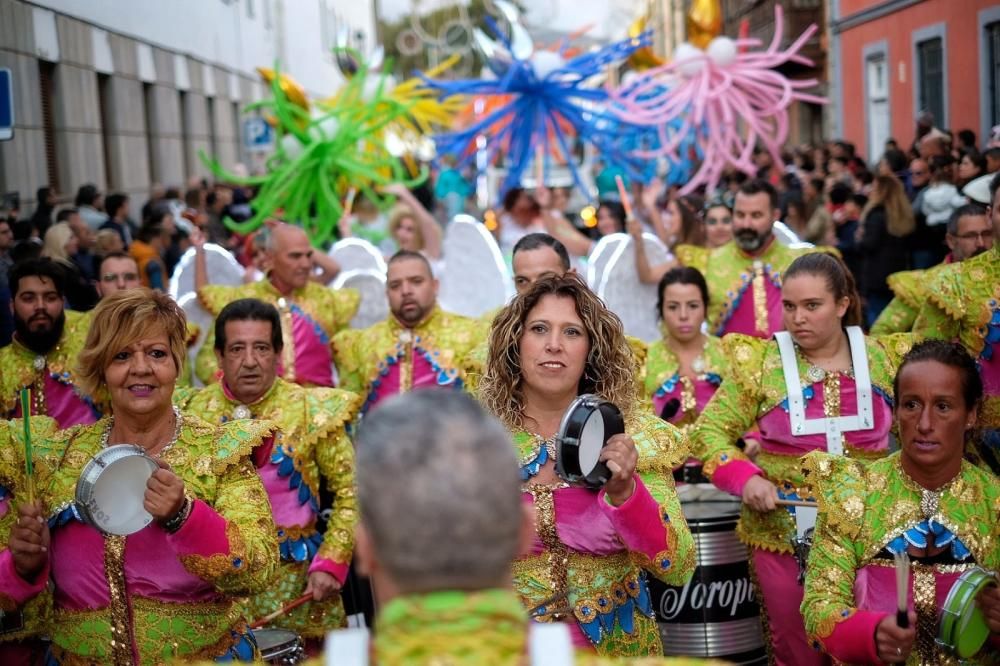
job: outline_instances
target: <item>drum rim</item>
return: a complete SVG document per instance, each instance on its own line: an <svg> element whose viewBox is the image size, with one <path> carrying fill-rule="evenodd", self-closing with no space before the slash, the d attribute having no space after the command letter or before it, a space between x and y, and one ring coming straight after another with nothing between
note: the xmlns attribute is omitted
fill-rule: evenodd
<svg viewBox="0 0 1000 666"><path fill-rule="evenodd" d="M97 483L103 473L117 462L134 457L141 457L150 461L150 466L153 471L158 467L156 461L147 454L143 448L134 444L120 443L105 447L95 454L86 464L78 477L74 495L74 505L85 523L93 527L103 534L117 536L127 536L132 533L121 534L107 530L95 519L90 509L90 505L96 491ZM147 521L143 528L151 522Z"/></svg>
<svg viewBox="0 0 1000 666"><path fill-rule="evenodd" d="M983 641L972 653L966 654L960 648L957 632L960 624L967 617L971 618L982 613L973 601L976 595L989 584L1000 584L995 574L979 566L975 566L961 574L949 590L940 614L937 642L950 650L960 658L964 659L975 656L989 638L988 630ZM963 602L964 610L956 611L951 606Z"/></svg>
<svg viewBox="0 0 1000 666"><path fill-rule="evenodd" d="M579 444L579 436L594 411L599 411L604 419L605 433L611 432L610 437L624 432L624 418L621 411L616 405L593 394L582 394L573 401L563 416L555 440L558 451L556 462L556 473L568 483L581 483L588 488L595 489L602 487L611 474L605 464L599 462L589 474L583 475L580 467L578 454Z"/></svg>

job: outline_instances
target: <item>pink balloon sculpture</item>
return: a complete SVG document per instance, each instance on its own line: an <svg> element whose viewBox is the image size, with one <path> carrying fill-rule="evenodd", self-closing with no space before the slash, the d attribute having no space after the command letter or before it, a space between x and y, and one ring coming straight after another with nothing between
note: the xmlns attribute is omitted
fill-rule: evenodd
<svg viewBox="0 0 1000 666"><path fill-rule="evenodd" d="M766 51L742 52L745 47L760 47L760 40L716 37L704 52L689 44L682 45L671 63L638 74L610 93L612 111L628 122L657 127L660 137L659 145L652 149L636 151L636 155L652 159L665 156L677 161L677 150L693 132L703 152L702 164L692 178L679 192L685 195L702 185L714 189L728 165L752 175L757 171L752 159L754 149L758 144L770 153L776 164L781 165L780 150L788 135L788 109L794 100L823 104L828 100L802 91L817 84L816 79L790 80L773 69L789 61L812 67L812 61L797 53L817 30L814 23L786 50L779 49L783 28L783 13L780 5L775 5L775 36Z"/></svg>

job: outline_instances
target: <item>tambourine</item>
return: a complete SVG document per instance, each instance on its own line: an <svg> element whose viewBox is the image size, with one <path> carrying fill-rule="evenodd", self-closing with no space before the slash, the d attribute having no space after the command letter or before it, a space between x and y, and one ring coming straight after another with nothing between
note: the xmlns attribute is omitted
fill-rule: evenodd
<svg viewBox="0 0 1000 666"><path fill-rule="evenodd" d="M982 612L976 604L976 597L986 586L999 584L996 575L979 567L973 567L961 575L949 591L940 615L937 643L954 654L960 659L968 659L977 654L990 636L990 631Z"/></svg>
<svg viewBox="0 0 1000 666"><path fill-rule="evenodd" d="M141 447L130 444L118 444L102 449L84 468L76 484L75 501L78 514L87 523L105 534L124 536L138 532L152 522L152 516L142 507L148 480L159 467L156 461L147 455Z"/></svg>
<svg viewBox="0 0 1000 666"><path fill-rule="evenodd" d="M606 464L599 461L601 451L611 437L624 432L624 421L621 411L614 405L591 394L585 394L576 398L563 417L555 441L557 449L556 472L565 482L583 485L590 488L601 488L613 475Z"/></svg>

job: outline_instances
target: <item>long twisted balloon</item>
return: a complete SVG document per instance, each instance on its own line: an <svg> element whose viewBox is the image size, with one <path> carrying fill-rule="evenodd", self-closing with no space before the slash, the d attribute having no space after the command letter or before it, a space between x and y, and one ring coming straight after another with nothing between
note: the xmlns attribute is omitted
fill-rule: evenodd
<svg viewBox="0 0 1000 666"><path fill-rule="evenodd" d="M609 93L614 102L610 110L626 122L655 127L659 134L660 144L651 149L636 151L635 156L650 158L665 156L674 160L680 160L678 151L694 132L702 157L701 166L680 191L684 195L704 185L712 190L730 165L749 174L757 171L752 159L754 148L759 145L770 153L777 164L781 164L780 150L788 135L788 109L795 100L823 104L827 99L804 92L817 84L817 80L792 80L773 70L780 65L791 62L812 66L812 62L798 53L817 29L813 24L786 50L779 49L783 28L783 13L780 4L775 6L775 32L770 46L764 51L740 53L740 47L760 47L760 40L717 37L704 52L689 45L678 53L670 64L640 73L634 80Z"/></svg>
<svg viewBox="0 0 1000 666"><path fill-rule="evenodd" d="M314 245L320 246L333 238L337 223L345 211L340 199L351 188L359 190L377 203L383 200L375 189L398 181L412 187L427 177L424 171L411 180L399 159L387 151L382 136L386 126L407 116L410 107L385 95L385 77L378 78L373 88L366 85L368 71L363 66L347 83L337 96L336 104L324 105L314 118L299 105L290 100L280 84L280 76L274 76L271 87L274 98L249 105L247 111L259 109L276 117L276 152L268 159L266 176L242 177L228 172L215 160L201 152L200 157L219 179L261 188L253 201L254 216L242 224L226 219L226 226L242 235L254 231L269 218L276 216L303 227Z"/></svg>
<svg viewBox="0 0 1000 666"><path fill-rule="evenodd" d="M539 150L545 155L562 155L568 163L576 185L585 192L586 186L574 163L571 141L574 136L593 145L604 158L618 163L634 178L642 179L643 160L620 150L628 136L643 130L612 115L607 109L608 91L590 86L587 80L604 72L610 64L622 61L637 49L649 43L648 35L612 43L595 52L564 59L562 55L543 51L525 56L519 45L512 45L488 18L495 35L505 46L486 61L497 78L447 81L425 76L426 84L440 91L441 96L460 95L477 96L498 101L497 107L460 131L440 134L435 137L438 153L459 156L459 167L474 159L467 147L480 135L485 136L487 160L479 165L492 163L498 152L503 151L508 169L499 194L519 185L525 170Z"/></svg>

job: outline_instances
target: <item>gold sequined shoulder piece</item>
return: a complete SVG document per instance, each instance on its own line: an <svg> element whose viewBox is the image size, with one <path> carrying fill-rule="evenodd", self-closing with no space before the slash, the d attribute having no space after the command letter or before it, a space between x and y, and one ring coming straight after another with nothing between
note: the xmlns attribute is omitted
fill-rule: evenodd
<svg viewBox="0 0 1000 666"><path fill-rule="evenodd" d="M925 297L926 277L924 270L913 270L911 271L903 271L891 274L887 279L887 283L894 295L906 304L912 307L918 308L922 306Z"/></svg>
<svg viewBox="0 0 1000 666"><path fill-rule="evenodd" d="M224 285L206 285L197 291L197 297L200 304L207 310L214 315L218 314L228 303L238 298L240 287Z"/></svg>
<svg viewBox="0 0 1000 666"><path fill-rule="evenodd" d="M269 421L259 420L234 420L218 425L212 424L189 412L183 412L184 421L182 437L192 452L196 454L203 453L210 454L212 461L212 471L216 474L220 474L249 455L255 447L260 445L266 438L273 435L277 429L275 425Z"/></svg>
<svg viewBox="0 0 1000 666"><path fill-rule="evenodd" d="M711 251L707 248L692 245L680 244L673 249L678 261L681 265L698 269L700 272L705 273L707 268L709 258Z"/></svg>
<svg viewBox="0 0 1000 666"><path fill-rule="evenodd" d="M963 285L963 273L967 262L945 265L940 270L929 283L925 298L952 319L958 321L966 315L966 306ZM966 261L973 261L977 257Z"/></svg>
<svg viewBox="0 0 1000 666"><path fill-rule="evenodd" d="M867 491L867 477L863 463L845 456L839 456L820 451L813 451L802 457L802 468L808 484L818 501L820 513L825 516L828 524L846 536L853 538L862 527Z"/></svg>
<svg viewBox="0 0 1000 666"><path fill-rule="evenodd" d="M639 458L637 465L638 472L657 471L668 473L688 459L690 453L686 439L679 429L654 415L643 411L637 406L626 416L625 427L626 433L631 436L635 443Z"/></svg>
<svg viewBox="0 0 1000 666"><path fill-rule="evenodd" d="M769 345L772 345L771 341L736 333L724 336L721 341L724 354L729 361L729 374L726 379L731 378L741 384L744 388L753 392L757 392L761 384L761 373L765 356Z"/></svg>

